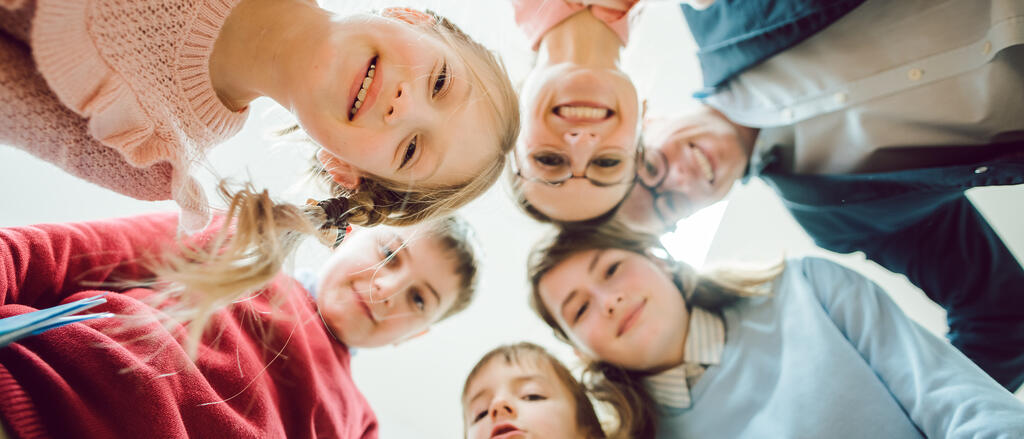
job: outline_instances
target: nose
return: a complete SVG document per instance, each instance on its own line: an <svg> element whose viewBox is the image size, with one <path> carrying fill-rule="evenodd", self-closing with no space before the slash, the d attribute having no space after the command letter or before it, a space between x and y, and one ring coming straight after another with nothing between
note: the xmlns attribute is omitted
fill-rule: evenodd
<svg viewBox="0 0 1024 439"><path fill-rule="evenodd" d="M515 418L517 414L514 406L504 399L496 399L492 404L489 412L493 422L502 421Z"/></svg>
<svg viewBox="0 0 1024 439"><path fill-rule="evenodd" d="M623 303L624 299L623 295L619 293L607 293L603 295L601 300L602 310L608 316L613 316L617 312L617 308Z"/></svg>
<svg viewBox="0 0 1024 439"><path fill-rule="evenodd" d="M595 133L583 128L572 127L564 133L563 138L568 145L572 147L581 146L595 146L599 140L599 136Z"/></svg>
<svg viewBox="0 0 1024 439"><path fill-rule="evenodd" d="M424 119L430 116L430 107L425 98L421 98L417 97L410 82L401 82L398 83L384 114L385 123L390 124L395 124L412 119ZM423 123L429 123L428 120Z"/></svg>
<svg viewBox="0 0 1024 439"><path fill-rule="evenodd" d="M667 174L664 179L660 189L681 192L685 192L692 186L705 179L696 162L696 158L692 157L693 152L692 151L679 157L674 162L667 163L666 170Z"/></svg>
<svg viewBox="0 0 1024 439"><path fill-rule="evenodd" d="M385 272L381 271L372 276L370 280L370 290L369 295L372 303L376 306L389 310L395 307L400 302L397 297L408 285L408 276L401 272Z"/></svg>

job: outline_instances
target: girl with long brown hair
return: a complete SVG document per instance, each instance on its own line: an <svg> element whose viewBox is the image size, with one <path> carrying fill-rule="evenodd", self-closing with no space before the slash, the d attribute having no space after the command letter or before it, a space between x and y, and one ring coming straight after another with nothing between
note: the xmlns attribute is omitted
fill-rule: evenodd
<svg viewBox="0 0 1024 439"><path fill-rule="evenodd" d="M897 437L998 436L1024 433L1024 405L951 346L910 321L879 287L861 275L826 259L804 258L757 270L729 268L703 274L667 257L656 239L612 224L599 228L564 230L539 246L529 261L532 306L560 339L572 345L588 365L584 380L599 399L609 401L618 411L628 438L723 437Z"/></svg>

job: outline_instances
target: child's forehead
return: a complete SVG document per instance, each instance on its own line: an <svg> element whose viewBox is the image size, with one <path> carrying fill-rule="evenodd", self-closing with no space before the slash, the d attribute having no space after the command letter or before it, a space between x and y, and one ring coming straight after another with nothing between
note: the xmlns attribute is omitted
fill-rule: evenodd
<svg viewBox="0 0 1024 439"><path fill-rule="evenodd" d="M520 353L514 357L507 357L503 355L498 355L488 360L482 367L467 387L467 398L471 399L475 394L488 389L512 383L537 382L543 384L552 384L557 382L557 377L553 368L546 359L537 354L529 353L524 354Z"/></svg>

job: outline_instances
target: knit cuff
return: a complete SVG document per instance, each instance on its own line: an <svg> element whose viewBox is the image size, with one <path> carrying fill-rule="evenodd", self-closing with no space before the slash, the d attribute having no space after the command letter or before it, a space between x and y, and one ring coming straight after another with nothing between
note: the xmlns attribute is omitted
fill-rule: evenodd
<svg viewBox="0 0 1024 439"><path fill-rule="evenodd" d="M5 401L0 407L0 418L4 422L2 427L9 436L26 439L43 438L48 437L46 429L37 409L29 396L10 373L7 368L0 365L0 393Z"/></svg>

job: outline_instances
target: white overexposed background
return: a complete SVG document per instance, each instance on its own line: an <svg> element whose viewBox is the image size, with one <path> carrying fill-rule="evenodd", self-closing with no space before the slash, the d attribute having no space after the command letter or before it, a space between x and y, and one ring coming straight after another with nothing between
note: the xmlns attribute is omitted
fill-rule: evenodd
<svg viewBox="0 0 1024 439"><path fill-rule="evenodd" d="M462 436L460 396L466 374L482 354L500 344L528 340L547 347L569 364L574 364L573 355L528 308L525 263L528 250L546 228L525 217L512 205L503 182L462 210L474 227L484 252L479 293L468 310L435 326L427 335L395 347L359 350L353 361L355 380L378 414L383 438L451 438ZM904 279L865 261L862 255L837 255L816 248L769 188L756 180L735 189L728 199L689 219L663 241L675 256L696 266L732 260L756 261L777 260L780 256L825 255L855 268L881 284L912 318L937 335L945 332L944 312ZM107 218L176 208L169 202L145 202L127 198L69 176L53 166L16 149L0 145L0 226ZM631 36L631 46L624 55L624 66L649 104L649 114L673 113L696 107L689 94L701 84L694 44L675 2L649 2ZM251 179L279 198L301 203L308 196L298 184L310 153L276 141L270 131L288 121L287 115L268 100L254 102L250 119L240 134L213 150L202 177L209 190L219 176L242 181ZM401 4L430 8L450 18L479 41L501 53L516 84L524 78L533 57L514 25L512 8L506 0L408 0ZM1020 260L1024 251L1023 186L973 189L968 193ZM304 246L294 265L316 268L328 253L320 246L310 243ZM378 1L357 2L329 1L324 6L343 12L367 10L396 4Z"/></svg>

